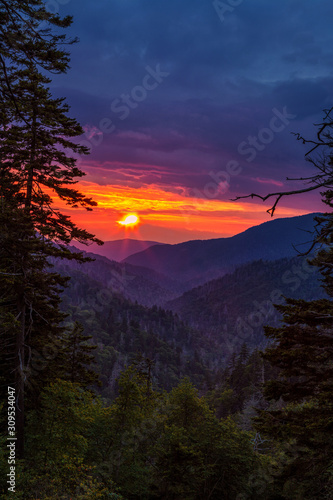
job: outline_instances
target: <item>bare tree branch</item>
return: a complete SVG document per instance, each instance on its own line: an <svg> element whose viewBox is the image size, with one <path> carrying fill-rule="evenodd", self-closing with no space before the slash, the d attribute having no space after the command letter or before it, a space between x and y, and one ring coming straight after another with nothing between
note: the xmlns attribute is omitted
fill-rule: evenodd
<svg viewBox="0 0 333 500"><path fill-rule="evenodd" d="M305 139L300 133L293 133L303 144L312 144L313 146L305 155L310 163L321 172L308 177L292 178L287 178L287 180L296 181L302 181L312 185L299 189L287 191L281 191L267 194L263 196L256 193L252 193L248 195L235 197L232 201L237 201L241 199L254 198L259 198L264 202L272 198L276 198L271 208L266 211L273 217L277 206L281 199L288 196L311 192L321 188L333 189L333 154L328 152L324 149L321 157L314 159L307 156L320 147L333 149L333 136L326 130L333 127L333 119L331 115L333 111L333 107L324 111L324 122L315 125L320 127L317 133L317 140Z"/></svg>
<svg viewBox="0 0 333 500"><path fill-rule="evenodd" d="M267 212L273 217L277 205L282 197L299 194L308 192L313 191L321 187L333 187L333 178L328 181L318 184L314 186L311 186L307 188L297 190L280 192L271 193L264 196L254 193L248 194L250 195L238 196L230 201L237 201L241 199L252 198L258 198L265 201L273 197L277 197L273 205Z"/></svg>

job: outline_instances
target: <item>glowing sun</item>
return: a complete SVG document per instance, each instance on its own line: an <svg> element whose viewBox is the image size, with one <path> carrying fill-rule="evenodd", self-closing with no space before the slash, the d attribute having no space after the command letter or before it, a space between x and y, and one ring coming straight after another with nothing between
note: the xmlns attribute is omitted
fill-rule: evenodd
<svg viewBox="0 0 333 500"><path fill-rule="evenodd" d="M118 223L118 224L126 226L133 226L137 224L138 224L139 220L137 216L135 215L128 215L125 219L121 221L117 221Z"/></svg>

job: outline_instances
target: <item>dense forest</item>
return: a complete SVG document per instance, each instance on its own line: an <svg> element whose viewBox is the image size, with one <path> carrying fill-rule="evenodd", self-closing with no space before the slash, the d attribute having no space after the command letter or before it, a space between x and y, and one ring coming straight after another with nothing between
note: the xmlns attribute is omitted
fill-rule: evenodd
<svg viewBox="0 0 333 500"><path fill-rule="evenodd" d="M54 208L54 196L73 208L92 210L97 203L77 190L74 183L85 175L77 164L77 156L88 154L88 149L78 144L83 131L79 123L68 116L69 108L64 99L54 99L49 87L52 75L66 73L69 67L69 47L77 41L63 34L73 19L48 12L42 0L0 0L0 385L1 389L0 424L0 494L2 499L43 500L69 499L168 500L276 500L280 499L331 500L333 488L333 341L332 214L316 215L317 227L311 252L305 256L274 261L255 260L189 291L155 271L128 264L118 264L75 249L75 242L103 244L96 236L77 226L69 216ZM332 203L333 119L328 111L318 129L318 147L325 146L326 154L318 164L312 182L323 190L323 202L331 209ZM278 202L286 193L277 193L272 214Z"/></svg>

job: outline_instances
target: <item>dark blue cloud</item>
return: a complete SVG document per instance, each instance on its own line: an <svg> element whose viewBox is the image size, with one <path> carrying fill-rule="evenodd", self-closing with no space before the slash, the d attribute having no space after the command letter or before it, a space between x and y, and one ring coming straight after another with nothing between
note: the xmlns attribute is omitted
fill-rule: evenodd
<svg viewBox="0 0 333 500"><path fill-rule="evenodd" d="M181 185L188 189L201 188L210 170L220 170L229 160L239 161L244 171L230 187L231 191L252 189L255 179L274 179L281 183L288 174L298 174L309 167L303 160L304 151L290 133L298 130L308 134L315 133L311 123L320 121L323 109L333 105L333 49L331 24L333 5L330 0L322 0L319 5L311 0L268 2L264 0L243 1L231 11L226 12L222 23L212 1L194 0L121 0L70 1L60 7L60 13L75 15L71 33L80 37L80 43L72 48L72 68L69 75L54 78L54 92L68 97L74 115L90 130L99 129L103 119L115 126L113 133L104 133L100 145L92 144L91 169L102 163L108 166L110 182L126 182L130 171L137 182L154 183L172 187ZM269 126L274 109L285 109L296 117L262 149L256 151L255 159L248 161L249 155L239 154L239 145ZM169 75L127 114L124 120L110 108L112 104L142 84L149 68L156 69L157 65ZM162 168L162 173L149 172L149 166ZM127 162L128 168L126 176L121 169ZM142 175L142 165L148 166Z"/></svg>

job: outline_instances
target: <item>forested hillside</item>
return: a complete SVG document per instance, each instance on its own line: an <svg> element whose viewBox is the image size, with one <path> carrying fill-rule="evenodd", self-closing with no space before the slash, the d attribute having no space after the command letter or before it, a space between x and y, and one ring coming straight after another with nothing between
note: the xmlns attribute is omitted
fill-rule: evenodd
<svg viewBox="0 0 333 500"><path fill-rule="evenodd" d="M137 352L153 359L160 356L160 349L156 347L156 338L170 346L178 346L178 359L189 356L213 371L226 366L232 356L238 353L243 343L247 344L250 350L264 346L267 342L264 333L264 325L277 326L281 316L274 307L274 303L283 303L286 296L307 300L323 298L327 296L320 284L318 271L308 264L308 257L298 257L270 262L256 261L238 268L232 273L193 289L171 301L166 301L166 291L144 278L139 282L137 272L176 288L178 284L143 268L132 268L128 275L129 268L88 253L97 260L91 263L77 264L56 262L56 269L72 277L70 284L63 294L63 309L67 312L73 310L73 319L80 321L93 336L94 341L103 347L107 345L115 347L118 358L117 370ZM164 367L176 363L172 354L168 363L164 362ZM137 325L138 333L134 342L133 324ZM180 372L178 366L177 373L185 373L191 376L189 370ZM162 387L170 387L165 378ZM155 334L155 341L150 337Z"/></svg>
<svg viewBox="0 0 333 500"><path fill-rule="evenodd" d="M264 333L264 325L277 326L280 322L281 316L272 304L283 303L285 296L306 300L320 299L328 296L320 285L318 270L308 264L308 257L297 257L271 262L257 261L238 268L235 272L196 288L166 304L164 308L159 306L145 307L146 296L137 297L141 303L128 300L119 290L117 280L110 282L105 270L110 266L114 274L114 264L102 260L102 272L96 272L100 265L99 261L82 265L62 265L56 264L56 268L72 277L62 296L64 310L72 322L78 321L91 336L93 343L97 345L96 355L97 369L103 386L98 391L107 397L115 396L117 378L126 365L139 357L151 360L154 365L154 380L160 388L169 390L177 384L183 376L189 376L193 383L204 392L214 386L215 377L229 366L245 345L249 354L258 347L263 348L267 343ZM156 293L154 301L163 303L164 292L160 298ZM131 281L127 289L137 288Z"/></svg>
<svg viewBox="0 0 333 500"><path fill-rule="evenodd" d="M85 332L92 336L93 343L97 345L96 355L97 371L103 384L102 389L98 391L108 397L115 396L117 379L124 368L139 356L150 359L154 365L154 380L161 389L170 389L179 383L182 377L187 376L201 389L207 388L210 382L210 371L208 367L218 355L214 350L212 342L198 331L188 326L176 316L156 306L149 308L130 301L112 288L108 288L79 271L72 271L70 283L62 295L63 303L62 308L69 315L68 320L73 322L78 321L83 325Z"/></svg>
<svg viewBox="0 0 333 500"><path fill-rule="evenodd" d="M127 298L133 301L138 301L143 305L151 306L164 304L167 301L180 295L185 289L183 284L166 276L160 274L150 269L123 263L116 262L95 254L83 252L84 257L93 259L92 263L87 261L83 267L80 262L71 261L52 260L51 262L55 264L58 271L64 274L70 274L77 271L95 280L99 281L101 285L113 291L118 292ZM69 250L73 253L78 250L72 246Z"/></svg>
<svg viewBox="0 0 333 500"><path fill-rule="evenodd" d="M222 355L231 354L239 349L244 340L252 349L258 346L262 346L265 341L263 326L267 324L273 326L279 323L280 316L273 305L285 302L283 297L289 297L307 300L322 298L327 296L320 283L318 270L308 264L308 257L301 256L290 259L286 258L271 262L257 261L239 267L232 273L186 292L180 297L167 303L166 307L179 314L182 319L205 334L219 345Z"/></svg>

